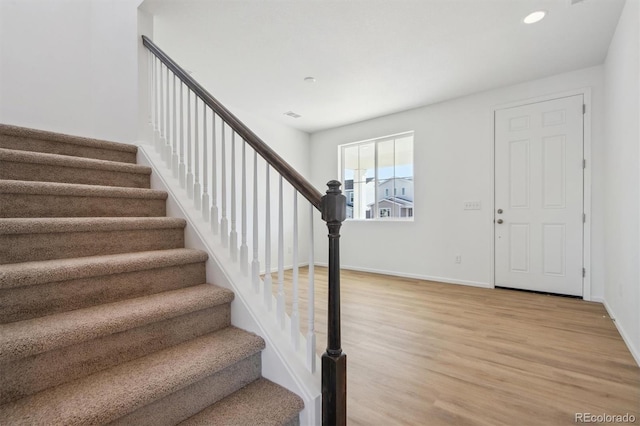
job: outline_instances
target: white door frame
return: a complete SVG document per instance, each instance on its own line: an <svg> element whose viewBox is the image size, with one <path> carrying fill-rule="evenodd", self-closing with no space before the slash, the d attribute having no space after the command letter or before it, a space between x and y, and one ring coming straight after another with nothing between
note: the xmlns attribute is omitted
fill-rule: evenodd
<svg viewBox="0 0 640 426"><path fill-rule="evenodd" d="M586 164L583 175L584 184L583 189L583 211L587 217L583 227L583 264L586 271L583 280L583 300L591 301L591 201L591 139L592 135L591 126L591 118L592 104L590 87L584 88L545 95L533 98L496 105L492 107L493 131L493 149L491 175L492 220L489 226L491 247L490 252L490 286L495 289L495 225L494 221L496 205L495 200L495 141L496 137L495 126L495 113L499 110L578 95L583 95L586 111L583 117L583 153Z"/></svg>

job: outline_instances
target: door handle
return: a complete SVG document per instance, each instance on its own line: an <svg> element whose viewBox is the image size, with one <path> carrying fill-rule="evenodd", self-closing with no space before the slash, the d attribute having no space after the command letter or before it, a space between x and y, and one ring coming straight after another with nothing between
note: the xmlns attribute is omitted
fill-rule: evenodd
<svg viewBox="0 0 640 426"><path fill-rule="evenodd" d="M498 224L502 224L503 222L503 220L502 219L498 219L497 222Z"/></svg>

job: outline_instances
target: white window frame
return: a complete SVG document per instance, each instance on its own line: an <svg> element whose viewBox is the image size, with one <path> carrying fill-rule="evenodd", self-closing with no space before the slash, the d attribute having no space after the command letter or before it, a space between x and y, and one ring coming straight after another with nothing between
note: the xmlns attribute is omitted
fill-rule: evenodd
<svg viewBox="0 0 640 426"><path fill-rule="evenodd" d="M396 139L410 135L412 138L412 150L413 152L415 144L415 130L407 131L360 141L338 145L338 170L339 180L344 183L345 182L344 159L344 152L346 147L370 143L374 142L374 181L378 183L378 144L391 139ZM371 218L347 218L347 220L362 221L393 221L414 222L414 216L408 217L380 217L379 212L379 203L377 189L375 190L374 203L371 213L375 216ZM414 187L413 192L415 198L415 160L412 163L413 172L412 179ZM415 211L415 199L414 204L411 209L413 215ZM354 181L353 196L354 200L356 190ZM397 197L395 186L394 188L394 197ZM412 159L415 159L412 152ZM394 179L398 178L394 174Z"/></svg>

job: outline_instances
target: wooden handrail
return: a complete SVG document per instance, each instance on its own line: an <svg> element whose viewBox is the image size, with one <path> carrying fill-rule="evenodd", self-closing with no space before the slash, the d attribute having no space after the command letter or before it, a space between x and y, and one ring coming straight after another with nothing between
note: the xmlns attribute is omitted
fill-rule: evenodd
<svg viewBox="0 0 640 426"><path fill-rule="evenodd" d="M322 194L309 182L270 147L216 99L184 70L147 37L142 35L143 45L148 49L208 106L239 135L263 158L317 209L320 210Z"/></svg>

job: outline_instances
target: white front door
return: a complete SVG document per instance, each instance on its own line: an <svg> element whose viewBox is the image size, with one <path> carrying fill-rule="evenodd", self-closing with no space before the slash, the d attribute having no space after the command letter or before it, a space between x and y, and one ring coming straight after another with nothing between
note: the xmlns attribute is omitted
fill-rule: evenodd
<svg viewBox="0 0 640 426"><path fill-rule="evenodd" d="M583 288L583 95L568 97L495 111L495 286L571 295L582 296Z"/></svg>

